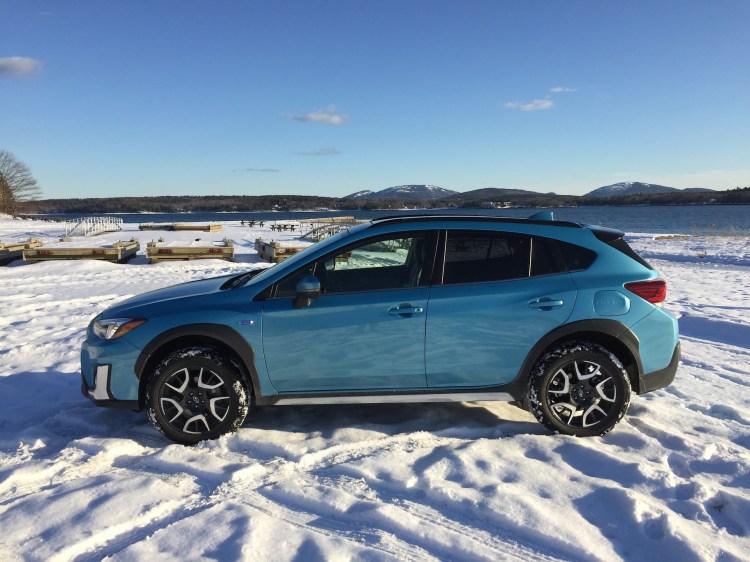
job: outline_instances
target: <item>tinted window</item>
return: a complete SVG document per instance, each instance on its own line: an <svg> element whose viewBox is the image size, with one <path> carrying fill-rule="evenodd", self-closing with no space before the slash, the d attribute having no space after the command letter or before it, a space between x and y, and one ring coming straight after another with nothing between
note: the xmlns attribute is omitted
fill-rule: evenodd
<svg viewBox="0 0 750 562"><path fill-rule="evenodd" d="M467 283L497 281L528 277L530 264L530 237L490 232L448 231L446 243L445 263L443 280L445 284Z"/></svg>
<svg viewBox="0 0 750 562"><path fill-rule="evenodd" d="M592 264L596 257L596 253L594 251L572 244L566 242L558 241L557 243L565 261L568 271L574 271L583 270L588 268Z"/></svg>
<svg viewBox="0 0 750 562"><path fill-rule="evenodd" d="M566 271L566 266L556 250L554 241L547 239L534 237L532 241L531 276L537 276L554 274Z"/></svg>

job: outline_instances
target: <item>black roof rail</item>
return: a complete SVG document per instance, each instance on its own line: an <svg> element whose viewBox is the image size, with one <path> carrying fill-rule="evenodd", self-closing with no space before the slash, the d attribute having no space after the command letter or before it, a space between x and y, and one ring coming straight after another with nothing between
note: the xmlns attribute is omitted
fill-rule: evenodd
<svg viewBox="0 0 750 562"><path fill-rule="evenodd" d="M416 215L388 215L370 220L374 225L401 222L450 221L491 222L517 224L533 224L551 226L579 228L585 228L579 223L567 221L540 219L513 217L505 217L484 215L442 214L418 214Z"/></svg>

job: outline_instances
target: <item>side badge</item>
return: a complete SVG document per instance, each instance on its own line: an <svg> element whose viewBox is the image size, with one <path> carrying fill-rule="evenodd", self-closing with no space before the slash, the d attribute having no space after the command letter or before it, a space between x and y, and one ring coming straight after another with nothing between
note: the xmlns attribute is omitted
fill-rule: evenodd
<svg viewBox="0 0 750 562"><path fill-rule="evenodd" d="M240 326L251 326L254 324L254 320L242 320L238 322Z"/></svg>

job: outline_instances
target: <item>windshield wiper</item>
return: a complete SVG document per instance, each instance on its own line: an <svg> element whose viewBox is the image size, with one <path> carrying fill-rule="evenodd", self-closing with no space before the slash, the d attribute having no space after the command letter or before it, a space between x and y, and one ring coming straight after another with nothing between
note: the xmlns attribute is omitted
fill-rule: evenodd
<svg viewBox="0 0 750 562"><path fill-rule="evenodd" d="M233 277L226 281L220 288L222 290L233 289L244 286L248 281L263 271L263 269L257 269Z"/></svg>

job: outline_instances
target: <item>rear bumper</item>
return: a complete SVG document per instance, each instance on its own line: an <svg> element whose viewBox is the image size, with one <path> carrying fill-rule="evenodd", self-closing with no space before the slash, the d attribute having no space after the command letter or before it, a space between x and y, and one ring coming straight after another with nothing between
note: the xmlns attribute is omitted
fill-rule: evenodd
<svg viewBox="0 0 750 562"><path fill-rule="evenodd" d="M681 355L681 351L680 342L678 341L675 347L670 363L666 368L646 374L640 377L639 392L641 394L669 386L674 380Z"/></svg>

